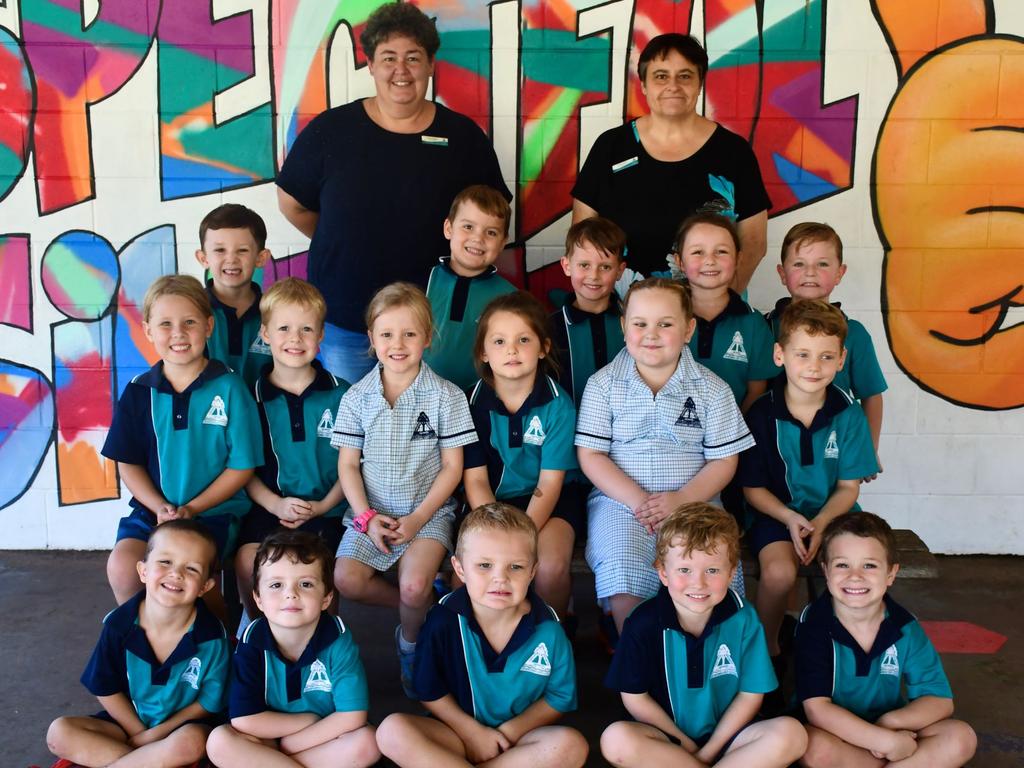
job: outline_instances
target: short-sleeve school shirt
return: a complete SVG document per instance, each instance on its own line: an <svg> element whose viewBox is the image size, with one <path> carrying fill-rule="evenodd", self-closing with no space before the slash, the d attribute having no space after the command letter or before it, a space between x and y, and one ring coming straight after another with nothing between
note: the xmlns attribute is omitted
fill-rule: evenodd
<svg viewBox="0 0 1024 768"><path fill-rule="evenodd" d="M537 375L533 389L515 414L509 412L492 387L481 379L469 394L470 408L478 440L464 447L464 468L487 467L490 485L497 500L503 500L532 494L537 485L541 470L558 470L570 472L578 468L573 442L575 433L576 413L570 398L550 377Z"/></svg>
<svg viewBox="0 0 1024 768"><path fill-rule="evenodd" d="M866 418L860 406L841 390L830 384L823 403L808 429L788 411L785 400L785 378L780 377L748 410L746 418L757 444L741 455L737 478L743 487L764 487L784 504L810 519L816 516L833 492L839 480L858 480L879 470ZM860 510L856 503L851 510Z"/></svg>
<svg viewBox="0 0 1024 768"><path fill-rule="evenodd" d="M846 392L856 399L861 400L880 394L887 390L888 386L878 360L872 338L864 325L844 314L848 327L846 342L846 357L843 368L837 372L833 384ZM773 337L777 339L779 331L779 324L783 310L792 300L789 296L779 300L774 309L765 316L771 326ZM833 306L840 308L839 302L834 302Z"/></svg>
<svg viewBox="0 0 1024 768"><path fill-rule="evenodd" d="M870 650L866 653L834 614L832 596L826 592L804 609L797 628L795 652L797 697L802 702L812 698L827 697L834 703L871 723L883 715L923 696L952 698L952 691L935 648L916 619L887 594L884 598L886 613Z"/></svg>
<svg viewBox="0 0 1024 768"><path fill-rule="evenodd" d="M248 470L263 464L262 438L255 402L241 378L227 370L222 361L210 360L198 378L183 392L176 392L163 374L163 363L159 362L148 371L133 378L121 395L101 454L112 460L145 467L154 485L171 504L184 505L206 489L225 469ZM252 504L240 489L230 498L203 512L202 516L229 514L240 518ZM129 503L135 509L145 509L134 497Z"/></svg>
<svg viewBox="0 0 1024 768"><path fill-rule="evenodd" d="M472 184L487 184L511 199L490 140L472 120L437 103L433 121L423 132L410 134L394 133L381 128L367 116L363 99L322 112L298 135L276 179L276 184L308 210L321 213L309 248L309 280L323 292L328 308L327 321L351 331L365 331L363 310L374 293L388 283L404 279L425 287L431 268L450 251L442 226L455 195Z"/></svg>
<svg viewBox="0 0 1024 768"><path fill-rule="evenodd" d="M262 618L250 623L237 647L234 659L229 709L231 719L269 711L292 713L312 713L321 719L336 712L368 710L368 687L358 648L341 619L323 612L313 635L300 657L292 663L280 654L267 619Z"/></svg>
<svg viewBox="0 0 1024 768"><path fill-rule="evenodd" d="M421 369L414 381L399 397L392 408L384 396L380 366L375 367L343 395L335 421L332 446L357 448L362 451L362 478L371 507L392 516L403 516L412 513L426 496L441 469L441 449L462 447L477 440L465 395L453 384L436 375L424 362Z"/></svg>
<svg viewBox="0 0 1024 768"><path fill-rule="evenodd" d="M271 347L260 336L261 320L259 305L262 295L260 287L254 283L250 284L254 294L254 301L240 318L234 308L221 302L213 291L212 280L208 280L206 289L214 312L214 331L206 343L209 358L221 361L241 377L248 387L253 387L263 367L272 361Z"/></svg>
<svg viewBox="0 0 1024 768"><path fill-rule="evenodd" d="M745 219L770 208L770 201L764 186L756 157L746 139L718 125L705 144L687 159L674 162L659 161L648 155L640 141L635 120L606 131L598 137L578 174L571 196L618 224L627 234L626 260L629 268L646 276L668 270L666 258L675 248L675 233L682 220L695 212L715 212L736 221Z"/></svg>
<svg viewBox="0 0 1024 768"><path fill-rule="evenodd" d="M196 618L169 656L162 663L157 659L143 629L139 625L139 610L146 594L144 590L105 616L99 641L80 680L91 694L101 697L123 694L129 698L139 718L147 729L158 725L191 704L198 703L209 713L217 714L223 711L227 702L230 650L228 638L223 626L200 599L196 603Z"/></svg>
<svg viewBox="0 0 1024 768"><path fill-rule="evenodd" d="M708 461L732 456L753 445L754 441L728 385L711 371L695 362L688 348L684 347L676 370L655 397L637 370L633 359L624 348L610 364L596 373L587 384L578 415L575 445L607 453L614 463L649 493L677 490L692 479Z"/></svg>
<svg viewBox="0 0 1024 768"><path fill-rule="evenodd" d="M721 603L715 606L704 630L698 638L688 633L680 625L674 604L666 588L662 587L654 597L637 606L627 619L605 680L606 687L624 693L649 694L689 738L697 740L710 735L736 696L740 692L762 694L776 689L777 681L769 656L762 626L753 608L731 589Z"/></svg>
<svg viewBox="0 0 1024 768"><path fill-rule="evenodd" d="M254 390L262 431L264 464L255 471L259 479L276 495L317 501L325 497L338 480L338 451L331 443L336 410L348 384L325 370L319 361L313 360L315 378L299 396L280 389L269 380L273 365L266 366L256 384ZM343 501L324 514L330 517L340 516L347 504Z"/></svg>
<svg viewBox="0 0 1024 768"><path fill-rule="evenodd" d="M749 382L773 379L780 371L773 359L774 339L769 326L762 315L754 310L736 293L730 290L728 303L721 313L710 321L697 317L695 330L689 342L689 348L697 362L705 366L727 382L738 404L746 397Z"/></svg>
<svg viewBox="0 0 1024 768"><path fill-rule="evenodd" d="M610 362L624 347L621 310L617 297L613 295L608 307L604 312L595 314L574 307L575 294L569 294L562 308L550 316L552 339L558 362L557 382L572 395L574 404L579 406L587 382L592 375Z"/></svg>
<svg viewBox="0 0 1024 768"><path fill-rule="evenodd" d="M465 587L448 594L429 611L418 639L414 677L415 689L423 701L434 701L451 694L461 709L485 726L495 727L519 715L535 702L542 699L555 710L564 713L576 709L576 674L572 648L553 610L530 590L528 597L530 612L523 616L505 648L498 652L492 648L475 618Z"/></svg>
<svg viewBox="0 0 1024 768"><path fill-rule="evenodd" d="M445 258L430 273L426 293L431 305L435 325L431 344L424 352L423 359L439 376L452 382L461 389L469 389L478 378L474 365L473 350L479 317L491 299L517 291L516 287L499 275L493 266L473 278L458 275L450 268L450 258Z"/></svg>

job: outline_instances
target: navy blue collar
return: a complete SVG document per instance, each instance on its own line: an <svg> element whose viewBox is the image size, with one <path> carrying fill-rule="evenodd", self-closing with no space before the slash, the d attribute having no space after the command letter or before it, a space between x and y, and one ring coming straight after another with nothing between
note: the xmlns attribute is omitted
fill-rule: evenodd
<svg viewBox="0 0 1024 768"><path fill-rule="evenodd" d="M494 265L490 265L481 273L471 277L458 274L450 267L451 256L439 258L440 267L452 277L459 280L481 280L488 279L497 274L497 270Z"/></svg>
<svg viewBox="0 0 1024 768"><path fill-rule="evenodd" d="M314 379L301 394L295 395L279 388L270 381L270 374L273 369L273 363L266 364L261 371L259 378L256 384L255 391L257 402L267 402L283 395L303 400L315 392L320 391L330 391L339 385L338 380L322 366L319 360L314 359L312 363L315 373Z"/></svg>
<svg viewBox="0 0 1024 768"><path fill-rule="evenodd" d="M916 620L912 614L900 605L887 593L883 597L886 612L870 650L866 654L860 645L836 616L832 596L826 591L808 606L802 621L811 626L824 624L830 637L835 641L851 649L857 661L858 675L866 674L865 668L871 660L882 655L891 646L901 638L903 627Z"/></svg>
<svg viewBox="0 0 1024 768"><path fill-rule="evenodd" d="M159 361L148 371L135 377L133 382L156 390L163 393L175 395L182 394L188 394L202 387L207 383L228 373L229 369L221 361L209 359L205 367L198 376L183 392L179 393L173 388L164 375L163 370L163 361Z"/></svg>
<svg viewBox="0 0 1024 768"><path fill-rule="evenodd" d="M147 595L144 588L125 603L110 613L105 622L124 637L125 648L150 665L152 683L157 684L166 684L173 666L182 661L196 655L200 644L213 640L225 638L226 634L222 624L210 611L201 599L195 602L196 616L190 629L186 632L170 655L162 663L157 659L144 631L138 622L140 606Z"/></svg>
<svg viewBox="0 0 1024 768"><path fill-rule="evenodd" d="M768 394L771 398L773 417L778 420L788 421L809 432L813 433L828 426L836 415L847 409L853 402L841 389L830 383L826 390L824 403L816 413L809 428L805 428L802 422L793 417L786 404L785 397L786 378L784 370L772 380Z"/></svg>
<svg viewBox="0 0 1024 768"><path fill-rule="evenodd" d="M774 308L765 318L770 322L775 318L780 317L782 313L788 305L792 303L793 298L789 296L778 299ZM841 310L841 302L832 302L832 306L833 306ZM843 317L846 317L845 312Z"/></svg>
<svg viewBox="0 0 1024 768"><path fill-rule="evenodd" d="M620 303L613 290L608 306L604 312L598 313L591 313L574 306L573 303L576 298L575 293L569 293L563 305L563 313L570 325L590 321L597 318L608 316L617 318L622 316Z"/></svg>
<svg viewBox="0 0 1024 768"><path fill-rule="evenodd" d="M254 294L254 299L252 303L241 316L237 316L237 310L233 307L222 302L216 295L213 288L213 280L211 278L206 280L206 289L212 306L215 311L219 310L227 314L238 317L239 321L244 321L254 315L258 316L260 313L259 305L262 297L262 292L260 286L253 281L250 281L250 286Z"/></svg>
<svg viewBox="0 0 1024 768"><path fill-rule="evenodd" d="M532 408L546 404L555 398L556 394L555 384L550 378L544 375L536 375L533 389L515 414L511 414L496 393L492 386L482 379L470 390L469 403L485 408L490 411L494 411L504 416L509 416L528 413Z"/></svg>
<svg viewBox="0 0 1024 768"><path fill-rule="evenodd" d="M664 629L674 630L688 637L694 637L683 628L679 622L677 610L667 588L663 585L654 597L659 625ZM697 640L702 640L709 636L713 629L730 618L737 613L741 605L738 597L730 588L723 600L712 608L711 614L703 631Z"/></svg>
<svg viewBox="0 0 1024 768"><path fill-rule="evenodd" d="M261 650L274 653L289 668L300 668L310 665L322 651L334 643L345 630L341 622L325 612L321 612L316 628L301 656L294 662L285 659L281 654L274 638L268 621L264 618L257 619L247 628L243 636L243 642L250 644Z"/></svg>
<svg viewBox="0 0 1024 768"><path fill-rule="evenodd" d="M552 609L537 596L531 583L526 599L530 604L530 611L522 617L516 629L503 650L499 653L491 647L474 615L471 601L464 586L446 595L434 610L446 610L465 618L470 629L480 637L485 663L489 669L503 669L505 662L509 656L529 641L537 626L547 621L557 621Z"/></svg>

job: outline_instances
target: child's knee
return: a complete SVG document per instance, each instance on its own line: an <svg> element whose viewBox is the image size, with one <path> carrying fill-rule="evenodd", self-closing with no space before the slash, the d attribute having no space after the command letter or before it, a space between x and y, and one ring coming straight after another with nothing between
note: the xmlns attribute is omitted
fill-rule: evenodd
<svg viewBox="0 0 1024 768"><path fill-rule="evenodd" d="M788 591L796 583L797 571L797 565L791 558L775 556L769 556L762 559L760 563L760 573L759 582L769 588L781 591L784 590Z"/></svg>
<svg viewBox="0 0 1024 768"><path fill-rule="evenodd" d="M349 764L361 768L365 768L374 764L380 759L381 753L374 728L370 725L365 725L351 735L351 740L348 751Z"/></svg>
<svg viewBox="0 0 1024 768"><path fill-rule="evenodd" d="M218 764L228 758L231 752L231 744L238 737L238 733L229 725L221 725L213 730L206 739L206 751L209 758L213 763Z"/></svg>
<svg viewBox="0 0 1024 768"><path fill-rule="evenodd" d="M60 755L66 752L70 736L75 730L71 718L61 717L53 721L50 725L47 731L46 738L47 746L50 752L56 755Z"/></svg>
<svg viewBox="0 0 1024 768"><path fill-rule="evenodd" d="M963 721L949 719L946 723L947 748L942 751L955 759L955 765L962 765L969 761L975 754L977 746L977 736L972 727Z"/></svg>
<svg viewBox="0 0 1024 768"><path fill-rule="evenodd" d="M167 737L166 742L168 747L172 750L175 757L179 757L192 763L200 759L206 753L209 731L205 727L194 724L188 724L179 728Z"/></svg>
<svg viewBox="0 0 1024 768"><path fill-rule="evenodd" d="M335 566L334 577L334 585L339 594L346 599L359 599L365 591L367 579L361 570L349 567L346 563L344 558L338 558Z"/></svg>
<svg viewBox="0 0 1024 768"><path fill-rule="evenodd" d="M589 748L586 740L580 732L573 728L563 726L554 729L551 735L552 743L552 759L549 764L553 766L558 766L564 768L578 768L584 764L588 756Z"/></svg>
<svg viewBox="0 0 1024 768"><path fill-rule="evenodd" d="M635 748L636 740L636 735L629 722L619 721L611 724L603 732L600 738L600 750L606 760L617 766L629 765L635 760L636 752Z"/></svg>
<svg viewBox="0 0 1024 768"><path fill-rule="evenodd" d="M808 744L808 735L806 729L795 719L791 717L779 717L765 723L770 726L768 733L770 740L766 747L780 759L789 762L798 758L806 752Z"/></svg>
<svg viewBox="0 0 1024 768"><path fill-rule="evenodd" d="M571 557L565 557L559 553L538 561L536 579L540 584L553 585L564 584L570 582L570 565Z"/></svg>
<svg viewBox="0 0 1024 768"><path fill-rule="evenodd" d="M407 742L406 735L408 728L408 716L402 713L393 713L385 718L376 729L375 740L376 746L383 755L393 759Z"/></svg>
<svg viewBox="0 0 1024 768"><path fill-rule="evenodd" d="M400 600L403 605L412 608L424 608L428 606L432 598L433 592L433 580L434 574L414 573L405 573L400 576L399 582Z"/></svg>
<svg viewBox="0 0 1024 768"><path fill-rule="evenodd" d="M824 768L835 764L839 757L839 742L837 738L826 732L816 728L808 726L805 733L807 741L804 753L800 760L800 764L809 768Z"/></svg>

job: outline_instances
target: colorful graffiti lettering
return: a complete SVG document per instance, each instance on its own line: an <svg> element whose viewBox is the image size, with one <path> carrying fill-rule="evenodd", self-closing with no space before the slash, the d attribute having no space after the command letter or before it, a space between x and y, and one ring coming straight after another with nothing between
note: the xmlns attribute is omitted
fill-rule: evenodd
<svg viewBox="0 0 1024 768"><path fill-rule="evenodd" d="M2 235L0 239L0 323L31 332L33 327L30 252L30 237L26 235Z"/></svg>
<svg viewBox="0 0 1024 768"><path fill-rule="evenodd" d="M1024 118L1015 95L1024 83L1024 70L1016 63L1024 52L1024 38L990 34L995 24L986 2L969 0L934 5L931 15L897 2L875 2L875 12L888 34L902 78L880 132L875 152L872 194L877 227L886 249L882 303L890 347L903 370L923 387L952 402L977 408L1002 409L1024 406L1024 325L1019 312L1024 302L1019 250L1023 237L1020 144Z"/></svg>
<svg viewBox="0 0 1024 768"><path fill-rule="evenodd" d="M37 370L10 361L0 360L0 509L17 500L30 486L52 441L54 408L52 388L46 376Z"/></svg>

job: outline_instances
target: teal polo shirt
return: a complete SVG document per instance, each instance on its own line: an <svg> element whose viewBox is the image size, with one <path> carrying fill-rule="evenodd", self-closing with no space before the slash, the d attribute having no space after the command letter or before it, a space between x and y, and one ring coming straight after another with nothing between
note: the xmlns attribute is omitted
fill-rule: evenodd
<svg viewBox="0 0 1024 768"><path fill-rule="evenodd" d="M557 381L572 397L577 408L580 402L588 380L596 372L612 361L624 345L621 310L617 296L613 293L609 306L603 313L595 314L584 311L573 306L576 297L571 292L560 310L550 316L550 327L558 364Z"/></svg>
<svg viewBox="0 0 1024 768"><path fill-rule="evenodd" d="M838 371L832 383L846 392L856 399L861 400L880 394L887 390L888 386L878 360L872 338L864 325L858 321L851 318L844 313L848 326L847 338L845 344L847 355L842 369ZM773 338L778 339L779 325L782 312L792 300L789 296L777 301L775 308L765 316L771 326ZM833 302L833 306L840 308L840 302Z"/></svg>
<svg viewBox="0 0 1024 768"><path fill-rule="evenodd" d="M338 449L331 446L335 415L343 393L349 389L348 383L326 371L318 360L313 360L315 378L301 394L297 395L278 388L270 380L272 364L265 367L255 386L254 392L261 424L264 464L255 471L260 480L277 495L317 501L325 497L338 480ZM324 515L338 518L348 506L343 500Z"/></svg>
<svg viewBox="0 0 1024 768"><path fill-rule="evenodd" d="M787 506L809 519L815 517L833 492L839 480L856 480L878 472L878 465L866 418L860 406L846 393L831 384L827 389L824 403L808 428L790 414L785 401L785 377L779 377L765 393L749 408L745 419L757 444L742 453L737 477L742 487L764 487ZM856 503L850 511L859 511Z"/></svg>
<svg viewBox="0 0 1024 768"><path fill-rule="evenodd" d="M578 470L574 443L576 412L571 399L549 376L537 376L533 390L515 414L509 412L492 387L481 379L469 394L469 404L478 441L464 447L464 465L466 469L483 466L487 467L490 486L499 501L533 494L542 470L561 470L570 473Z"/></svg>
<svg viewBox="0 0 1024 768"><path fill-rule="evenodd" d="M340 619L323 612L311 638L301 656L293 662L284 658L278 649L269 624L264 617L252 622L243 634L235 652L229 708L230 719L269 711L292 713L312 713L321 719L336 712L351 711L366 711L368 707L368 688L358 649L350 633Z"/></svg>
<svg viewBox="0 0 1024 768"><path fill-rule="evenodd" d="M424 352L423 358L438 375L464 390L472 386L478 377L474 366L473 351L478 321L484 309L491 300L499 296L515 292L516 287L499 275L493 265L481 274L473 277L458 276L450 267L450 257L445 257L430 273L426 292L433 313L434 329L430 347Z"/></svg>
<svg viewBox="0 0 1024 768"><path fill-rule="evenodd" d="M104 697L121 693L128 697L143 725L148 729L158 725L191 704L198 703L210 714L222 713L227 701L230 649L226 632L218 619L211 613L202 600L196 600L196 619L168 657L162 662L157 659L143 629L139 625L139 610L147 592L143 590L104 617L101 635L81 679L82 684L95 696Z"/></svg>
<svg viewBox="0 0 1024 768"><path fill-rule="evenodd" d="M796 633L795 648L797 696L801 702L814 698L824 697L868 722L874 722L883 715L923 696L952 698L952 692L936 650L916 619L887 594L883 597L886 613L870 650L865 651L834 614L832 598L827 591L803 610Z"/></svg>
<svg viewBox="0 0 1024 768"><path fill-rule="evenodd" d="M780 371L773 361L774 338L763 316L754 310L734 291L730 290L728 303L721 313L710 321L697 317L695 330L689 342L689 347L696 361L708 368L725 381L732 391L737 403L741 403L746 395L749 382L773 379Z"/></svg>
<svg viewBox="0 0 1024 768"><path fill-rule="evenodd" d="M576 674L572 648L553 610L530 590L528 597L531 611L522 617L505 648L498 651L492 648L475 619L467 590L463 587L447 595L429 611L417 642L414 687L422 701L434 701L451 694L462 710L485 726L496 727L519 715L535 702L542 699L555 710L564 713L576 709Z"/></svg>
<svg viewBox="0 0 1024 768"><path fill-rule="evenodd" d="M663 585L656 595L637 606L627 618L604 685L621 693L649 694L689 738L700 741L710 735L739 692L763 694L776 689L777 681L767 649L763 629L754 609L731 589L723 600L713 608L706 627L698 638L683 630L668 590Z"/></svg>
<svg viewBox="0 0 1024 768"><path fill-rule="evenodd" d="M186 504L209 486L225 469L250 470L264 463L259 418L252 396L241 379L216 360L210 360L195 381L183 392L176 392L164 376L162 362L132 379L122 392L101 454L112 460L145 467L154 485L172 505ZM235 495L202 513L202 517L225 514L242 517L252 505L242 489ZM134 509L145 509L134 497L129 503Z"/></svg>
<svg viewBox="0 0 1024 768"><path fill-rule="evenodd" d="M223 362L233 371L242 377L248 387L254 386L264 365L272 361L271 347L260 336L261 316L259 305L262 296L260 286L251 282L255 300L240 318L235 309L221 302L214 293L211 280L207 280L206 288L213 309L214 319L213 333L207 342L207 351L209 358Z"/></svg>

